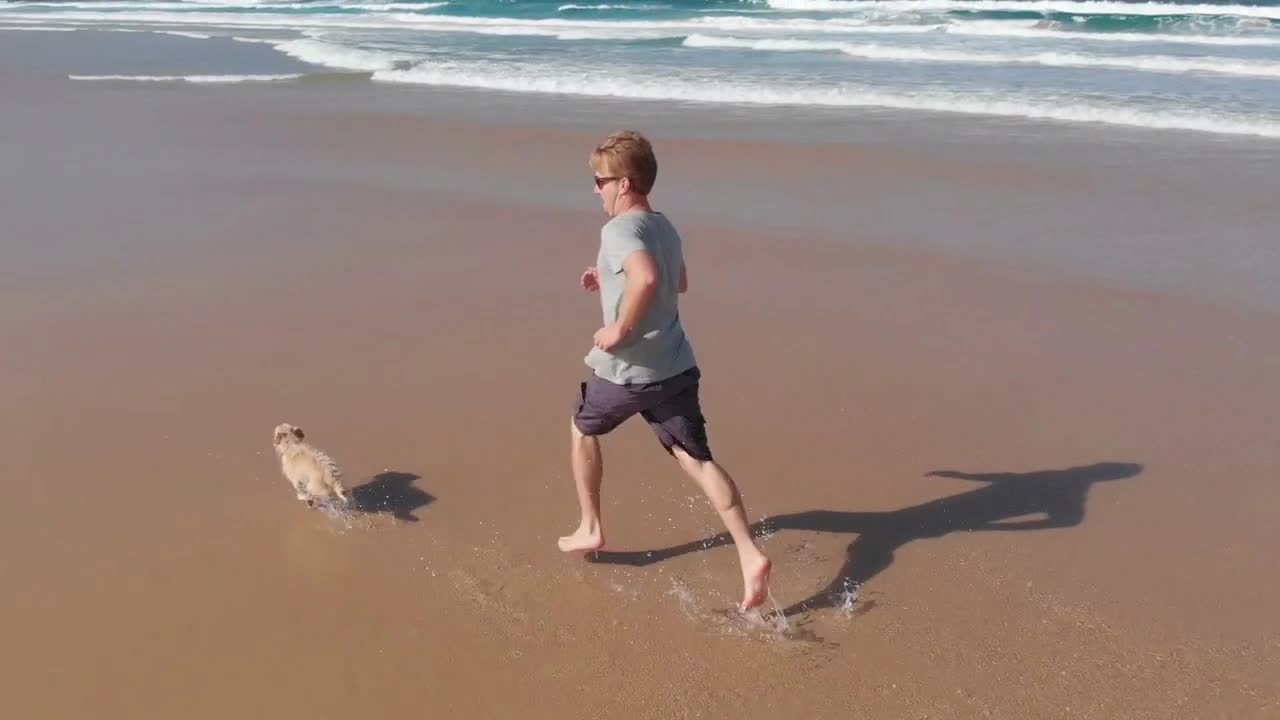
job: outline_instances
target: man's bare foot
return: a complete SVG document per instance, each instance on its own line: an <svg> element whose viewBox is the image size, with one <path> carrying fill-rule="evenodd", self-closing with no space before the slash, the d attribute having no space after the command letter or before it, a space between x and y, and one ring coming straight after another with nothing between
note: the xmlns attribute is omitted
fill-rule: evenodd
<svg viewBox="0 0 1280 720"><path fill-rule="evenodd" d="M757 607L764 602L769 593L768 582L772 562L765 556L757 552L754 558L743 561L744 593L743 599L739 607L744 611Z"/></svg>
<svg viewBox="0 0 1280 720"><path fill-rule="evenodd" d="M591 551L600 549L604 544L604 538L599 525L582 524L572 535L560 537L558 541L559 548L562 552Z"/></svg>

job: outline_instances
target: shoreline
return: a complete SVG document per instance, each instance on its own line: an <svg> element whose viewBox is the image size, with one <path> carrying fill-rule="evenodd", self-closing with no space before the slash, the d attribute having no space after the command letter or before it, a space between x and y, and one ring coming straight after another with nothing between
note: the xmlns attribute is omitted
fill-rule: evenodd
<svg viewBox="0 0 1280 720"><path fill-rule="evenodd" d="M891 122L894 117L919 117L1015 128L1017 132L1056 132L1081 127L1095 135L1105 130L1114 135L1137 132L1136 139L1158 139L1160 132L1171 131L1174 142L1181 133L1272 144L1280 140L1280 126L1270 117L1225 113L1211 105L1190 111L1145 106L1113 107L1097 95L1084 94L1069 102L1052 95L1025 94L1008 97L968 92L949 92L933 86L893 89L870 89L857 83L807 88L786 83L764 89L723 79L710 83L687 81L678 74L663 76L607 74L587 66L567 66L517 78L481 64L462 70L425 64L411 65L399 54L330 45L305 28L278 29L263 37L266 28L253 25L197 27L219 33L191 32L176 17L166 21L130 23L125 16L114 28L71 19L69 27L10 27L12 34L30 30L62 29L85 33L113 32L150 35L155 38L183 37L211 45L197 49L198 54L218 56L217 45L269 44L281 54L273 59L261 59L246 76L272 74L261 67L285 63L322 69L316 75L360 75L380 83L434 90L467 89L488 92L549 95L563 101L650 103L711 107L735 113L795 112L846 119L874 117ZM1189 68L1175 56L1164 60L1182 72ZM1213 77L1214 64L1202 62L1194 68ZM182 78L186 73L170 69L158 75L172 79ZM135 79L155 80L155 73L143 73ZM962 82L964 75L951 75L951 83ZM219 82L235 81L223 73ZM239 52L224 52L221 61ZM1154 81L1159 82L1166 76L1155 74Z"/></svg>
<svg viewBox="0 0 1280 720"><path fill-rule="evenodd" d="M512 201L578 207L576 178L564 164L574 151L569 136L630 123L679 146L680 154L663 165L675 212L703 221L838 236L853 244L916 248L1069 274L1109 285L1280 312L1280 252L1267 241L1280 216L1267 188L1280 156L1280 145L1080 127L1050 127L878 113L852 118L827 113L748 112L583 98L575 99L386 85L360 81L227 85L72 81L15 72L9 81L39 96L60 98L47 111L61 113L85 112L99 98L110 106L126 96L145 97L160 118L190 102L235 124L248 117L283 150L301 133L327 137L340 155L347 123L368 123L402 146L374 148L379 168L370 177L407 180L407 157L426 163L434 149L414 147L420 133L528 134L530 128L557 128L549 149L529 148L509 186L493 187L464 167L452 177L408 180L435 189L504 193ZM122 33L97 40L112 49L97 56L128 55L141 35ZM63 34L34 33L44 46L75 47ZM169 53L209 42L162 36ZM698 147L718 148L716 168L696 161ZM820 177L810 170L832 162L844 176ZM302 64L286 59L270 72L296 72ZM792 190L787 203L775 203L776 188L783 183ZM71 71L85 68L50 59L44 64ZM535 163L549 163L555 174L544 178ZM233 143L233 135L213 126L209 132ZM759 163L766 163L773 178L761 177ZM264 54L273 51L226 41Z"/></svg>
<svg viewBox="0 0 1280 720"><path fill-rule="evenodd" d="M728 127L740 121L738 132L747 132L763 118L797 118L824 140L875 142L875 133L899 131L904 120L930 127L922 136L935 136L938 130L963 124L976 141L1018 138L1033 142L1043 139L1149 145L1167 143L1226 151L1263 148L1266 153L1280 152L1280 137L1247 132L1227 132L1194 127L1137 125L1125 122L1090 119L1085 107L1079 117L1061 117L875 104L833 105L630 96L503 87L501 82L492 87L416 82L393 76L398 70L347 65L329 65L275 49L270 43L307 39L306 34L285 39L258 36L261 30L247 28L238 36L210 35L171 29L105 28L83 25L60 32L31 32L37 28L1 27L11 37L38 44L79 40L93 45L100 51L68 67L66 74L95 79L118 75L116 82L132 82L126 78L202 76L264 76L302 74L302 78L279 80L308 83L364 81L371 85L404 92L462 97L464 102L496 101L500 104L545 106L544 112L555 112L566 103L590 110L624 109L640 116L661 119L672 113L718 114ZM164 72L146 72L131 63L129 51L115 52L121 46L140 44L165 47L152 58ZM851 139L847 133L851 127L873 130ZM209 72L209 63L231 69ZM238 84L229 79L217 84Z"/></svg>

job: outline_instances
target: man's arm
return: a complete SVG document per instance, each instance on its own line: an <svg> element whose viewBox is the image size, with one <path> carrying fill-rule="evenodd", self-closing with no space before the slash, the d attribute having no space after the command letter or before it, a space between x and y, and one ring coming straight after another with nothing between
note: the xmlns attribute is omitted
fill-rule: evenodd
<svg viewBox="0 0 1280 720"><path fill-rule="evenodd" d="M613 324L598 331L595 336L595 344L602 349L608 351L620 344L635 327L650 306L658 284L657 269L651 254L642 250L637 250L630 253L623 262L623 270L626 280L617 321Z"/></svg>
<svg viewBox="0 0 1280 720"><path fill-rule="evenodd" d="M638 250L628 255L623 263L623 271L626 279L626 283L619 309L618 323L623 337L631 332L650 306L658 284L657 268L652 256L648 251Z"/></svg>

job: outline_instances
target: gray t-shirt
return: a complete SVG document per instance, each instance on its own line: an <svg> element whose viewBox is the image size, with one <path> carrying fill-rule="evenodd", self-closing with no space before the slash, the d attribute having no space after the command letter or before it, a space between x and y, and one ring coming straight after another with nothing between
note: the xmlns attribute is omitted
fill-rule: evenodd
<svg viewBox="0 0 1280 720"><path fill-rule="evenodd" d="M658 283L651 303L646 312L622 343L610 353L593 347L584 360L597 376L617 384L636 384L660 381L677 375L695 366L696 360L680 322L678 308L678 282L684 266L681 237L671 223L662 213L634 210L613 218L603 226L597 264L604 325L617 321L626 282L622 263L633 251L646 250L652 256L658 271Z"/></svg>

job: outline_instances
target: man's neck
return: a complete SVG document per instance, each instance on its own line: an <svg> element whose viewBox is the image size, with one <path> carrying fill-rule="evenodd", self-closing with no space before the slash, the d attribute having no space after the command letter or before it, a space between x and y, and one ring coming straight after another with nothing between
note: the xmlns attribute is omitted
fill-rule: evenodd
<svg viewBox="0 0 1280 720"><path fill-rule="evenodd" d="M652 209L646 197L641 196L639 197L627 195L618 198L618 206L615 210L614 217L636 210L641 210L647 212L652 212Z"/></svg>

